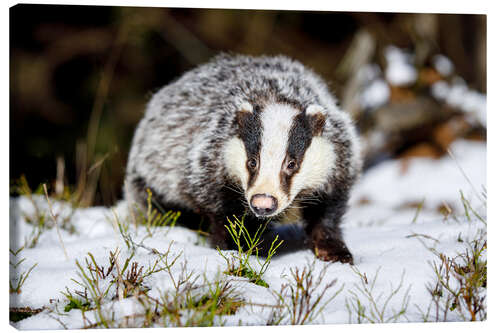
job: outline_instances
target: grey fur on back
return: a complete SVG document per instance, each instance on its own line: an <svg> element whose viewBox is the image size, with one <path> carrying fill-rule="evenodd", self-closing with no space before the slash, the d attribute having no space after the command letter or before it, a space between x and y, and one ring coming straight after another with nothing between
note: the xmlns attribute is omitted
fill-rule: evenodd
<svg viewBox="0 0 500 333"><path fill-rule="evenodd" d="M178 79L159 90L148 104L144 117L140 122L135 133L126 171L125 187L126 199L143 205L146 194L145 188L151 188L160 201L190 209L197 213L216 213L224 203L220 193L229 181L223 162L221 148L224 143L236 133L235 120L237 109L243 102L250 101L257 104L284 101L302 109L311 104L320 104L328 114L323 135L340 142L335 153L340 157L336 166L334 186L350 187L356 178L361 166L356 136L349 117L339 110L324 81L300 63L283 56L269 57L256 57L222 54L207 63L187 72Z"/></svg>

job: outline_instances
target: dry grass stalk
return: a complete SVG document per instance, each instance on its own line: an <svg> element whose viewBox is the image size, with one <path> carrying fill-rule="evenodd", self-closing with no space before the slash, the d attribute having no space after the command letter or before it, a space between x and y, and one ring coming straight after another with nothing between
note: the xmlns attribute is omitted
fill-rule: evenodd
<svg viewBox="0 0 500 333"><path fill-rule="evenodd" d="M45 193L46 198L49 208L49 212L53 220L61 246L63 250L66 260L70 260L66 250L60 231L57 221L57 219L53 212L51 201L50 201L47 189L46 184L43 184L43 188Z"/></svg>

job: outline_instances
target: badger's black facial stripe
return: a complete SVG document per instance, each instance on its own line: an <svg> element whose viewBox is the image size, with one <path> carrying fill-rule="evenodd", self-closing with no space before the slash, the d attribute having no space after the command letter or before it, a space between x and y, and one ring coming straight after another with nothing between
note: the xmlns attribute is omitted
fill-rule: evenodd
<svg viewBox="0 0 500 333"><path fill-rule="evenodd" d="M254 112L240 111L237 115L236 120L238 124L238 134L239 138L243 141L248 157L254 158L258 164L259 159L261 143L261 128L262 128L260 120L258 116L258 112L256 112L254 107ZM247 165L247 169L249 173L248 186L249 187L253 184L258 174L258 168L252 169Z"/></svg>
<svg viewBox="0 0 500 333"><path fill-rule="evenodd" d="M310 126L306 116L304 112L302 112L296 116L290 129L288 140L288 145L287 154L293 158L301 161L304 154L312 139L312 134Z"/></svg>
<svg viewBox="0 0 500 333"><path fill-rule="evenodd" d="M285 194L289 194L293 175L299 172L304 156L306 150L309 146L312 140L313 133L305 112L302 112L295 117L288 136L288 142L287 155L283 162L280 174L281 186ZM289 164L293 159L295 166L293 169L287 168Z"/></svg>

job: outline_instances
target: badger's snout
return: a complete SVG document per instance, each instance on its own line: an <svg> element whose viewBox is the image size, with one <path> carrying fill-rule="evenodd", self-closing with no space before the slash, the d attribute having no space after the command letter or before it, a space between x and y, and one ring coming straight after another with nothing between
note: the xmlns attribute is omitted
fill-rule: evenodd
<svg viewBox="0 0 500 333"><path fill-rule="evenodd" d="M257 194L252 196L250 202L252 209L256 214L256 215L265 216L273 214L277 208L277 199L273 196L266 194Z"/></svg>

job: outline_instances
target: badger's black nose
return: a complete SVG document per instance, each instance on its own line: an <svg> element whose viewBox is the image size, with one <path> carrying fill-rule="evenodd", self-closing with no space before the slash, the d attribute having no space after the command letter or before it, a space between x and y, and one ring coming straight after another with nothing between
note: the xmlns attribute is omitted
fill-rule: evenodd
<svg viewBox="0 0 500 333"><path fill-rule="evenodd" d="M257 194L253 195L250 201L251 206L255 213L262 216L270 215L276 211L277 207L277 200L275 197L265 194Z"/></svg>

